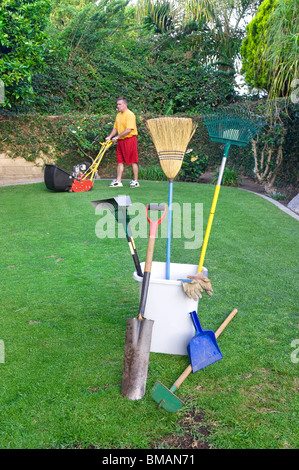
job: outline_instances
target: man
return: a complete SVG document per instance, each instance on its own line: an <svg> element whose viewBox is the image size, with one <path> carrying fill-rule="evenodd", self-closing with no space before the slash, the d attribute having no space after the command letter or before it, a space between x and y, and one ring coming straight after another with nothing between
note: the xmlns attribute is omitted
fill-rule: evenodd
<svg viewBox="0 0 299 470"><path fill-rule="evenodd" d="M117 178L112 181L109 186L112 187L119 187L123 186L121 181L124 168L124 162L127 165L132 165L134 179L130 183L130 187L133 188L139 187L138 178L138 162L137 139L138 134L136 124L136 119L134 113L128 109L126 98L120 97L117 101L117 107L118 113L115 120L114 126L110 134L106 138L106 140L112 140L113 142L117 142Z"/></svg>

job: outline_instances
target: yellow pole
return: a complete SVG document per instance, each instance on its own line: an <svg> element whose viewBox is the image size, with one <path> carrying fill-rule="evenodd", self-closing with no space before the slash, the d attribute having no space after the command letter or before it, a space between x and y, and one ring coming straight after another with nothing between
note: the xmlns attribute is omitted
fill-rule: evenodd
<svg viewBox="0 0 299 470"><path fill-rule="evenodd" d="M105 143L101 143L102 146L97 156L92 164L89 168L87 173L86 173L82 179L82 180L89 179L92 181L100 163L107 149L111 146L113 142L111 141L106 141Z"/></svg>
<svg viewBox="0 0 299 470"><path fill-rule="evenodd" d="M223 156L218 178L217 184L215 190L211 208L205 235L202 248L198 269L199 274L202 270L205 256L208 242L212 225L217 203L221 185L224 170L226 163L228 152L229 152L230 144L225 144L224 156Z"/></svg>

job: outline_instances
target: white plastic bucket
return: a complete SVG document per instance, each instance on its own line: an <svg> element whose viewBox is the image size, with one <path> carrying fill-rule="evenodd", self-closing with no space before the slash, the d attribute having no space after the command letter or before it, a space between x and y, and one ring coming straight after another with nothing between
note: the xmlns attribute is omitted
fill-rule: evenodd
<svg viewBox="0 0 299 470"><path fill-rule="evenodd" d="M166 263L162 262L153 262L152 267L148 294L144 316L146 318L154 320L151 345L151 352L182 355L187 355L187 346L195 333L195 329L190 314L191 311L197 310L198 302L191 299L184 293L181 283L178 279L183 279L190 275L197 273L198 265L170 263L170 280L165 280L166 268ZM139 296L141 293L142 279L135 270L133 277L139 283ZM207 269L203 267L203 274L208 275ZM142 272L144 269L144 261L141 265Z"/></svg>

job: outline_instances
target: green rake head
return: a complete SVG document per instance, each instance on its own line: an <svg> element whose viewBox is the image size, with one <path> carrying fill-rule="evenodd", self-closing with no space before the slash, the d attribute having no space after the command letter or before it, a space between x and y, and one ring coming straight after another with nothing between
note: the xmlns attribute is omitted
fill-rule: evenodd
<svg viewBox="0 0 299 470"><path fill-rule="evenodd" d="M246 146L251 139L257 134L265 122L262 118L241 107L236 107L232 108L226 107L228 108L217 108L217 110L202 114L211 140L227 144L232 144L240 146Z"/></svg>
<svg viewBox="0 0 299 470"><path fill-rule="evenodd" d="M177 388L176 386L173 386L169 389L163 385L160 381L156 381L151 393L152 398L159 404L159 408L162 407L169 412L175 412L183 405L183 401L180 399L173 393Z"/></svg>

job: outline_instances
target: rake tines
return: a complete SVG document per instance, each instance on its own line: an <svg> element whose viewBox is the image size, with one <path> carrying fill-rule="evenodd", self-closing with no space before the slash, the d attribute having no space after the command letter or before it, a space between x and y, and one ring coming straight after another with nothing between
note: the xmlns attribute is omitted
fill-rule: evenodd
<svg viewBox="0 0 299 470"><path fill-rule="evenodd" d="M264 124L264 122L262 118L241 107L235 107L233 108L221 108L213 112L204 113L203 116L210 138L213 141L232 144L234 145L245 146L251 140Z"/></svg>

